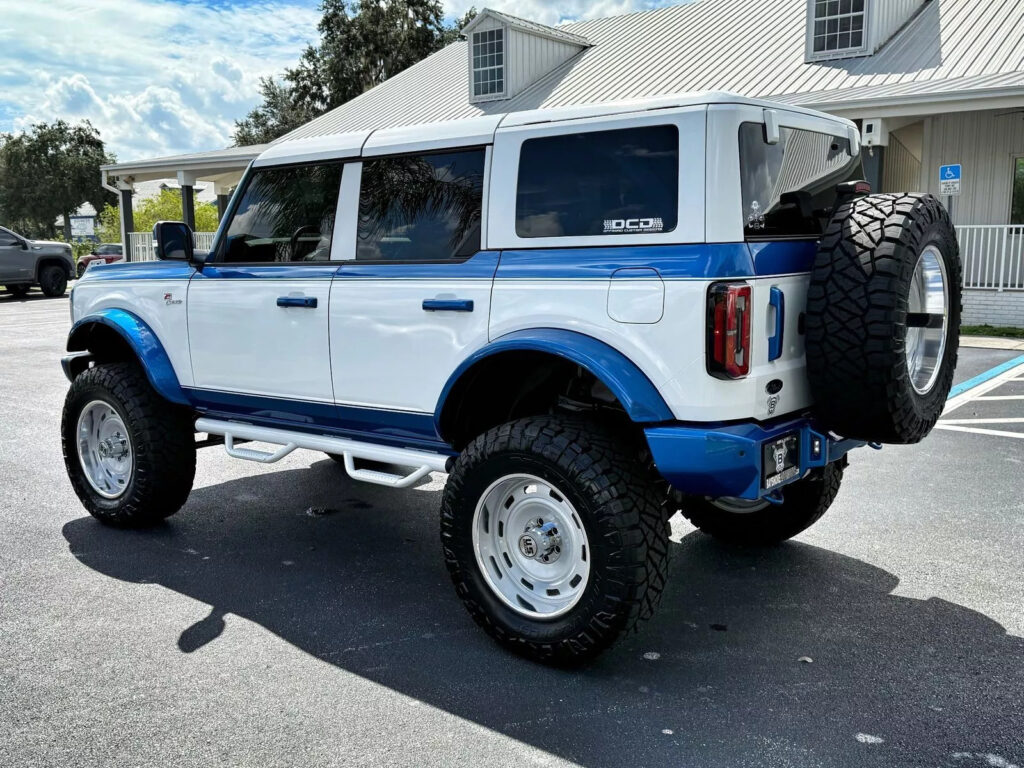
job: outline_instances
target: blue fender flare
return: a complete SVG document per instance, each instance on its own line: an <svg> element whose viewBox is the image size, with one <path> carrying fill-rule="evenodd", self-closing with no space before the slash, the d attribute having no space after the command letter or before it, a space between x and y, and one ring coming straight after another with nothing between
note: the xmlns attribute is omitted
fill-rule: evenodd
<svg viewBox="0 0 1024 768"><path fill-rule="evenodd" d="M582 333L561 329L541 328L513 332L496 339L464 360L448 380L440 395L434 414L435 427L441 435L441 418L449 396L459 380L483 360L509 351L534 351L548 353L583 367L608 387L634 422L648 424L674 421L672 412L650 379L626 356L606 343Z"/></svg>
<svg viewBox="0 0 1024 768"><path fill-rule="evenodd" d="M109 327L119 334L129 345L137 357L151 385L164 398L177 404L188 405L189 401L185 395L169 358L160 340L149 326L137 316L123 309L105 309L82 318L73 325L68 337L67 352L87 351L91 329L97 325Z"/></svg>

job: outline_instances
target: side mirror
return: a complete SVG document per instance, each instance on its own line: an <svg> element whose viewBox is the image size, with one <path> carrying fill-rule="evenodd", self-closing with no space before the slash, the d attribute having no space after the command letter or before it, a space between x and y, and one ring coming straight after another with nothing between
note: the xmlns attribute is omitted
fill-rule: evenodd
<svg viewBox="0 0 1024 768"><path fill-rule="evenodd" d="M183 222L171 221L158 221L153 227L153 238L157 259L164 260L175 260L192 261L194 253L194 235L189 226Z"/></svg>

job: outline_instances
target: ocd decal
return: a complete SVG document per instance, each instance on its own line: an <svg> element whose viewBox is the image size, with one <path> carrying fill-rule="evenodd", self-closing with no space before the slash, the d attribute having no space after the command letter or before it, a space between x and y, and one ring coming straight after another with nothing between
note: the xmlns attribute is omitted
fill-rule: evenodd
<svg viewBox="0 0 1024 768"><path fill-rule="evenodd" d="M661 232L664 227L662 218L635 218L633 219L612 219L604 220L604 233L623 233L646 232Z"/></svg>

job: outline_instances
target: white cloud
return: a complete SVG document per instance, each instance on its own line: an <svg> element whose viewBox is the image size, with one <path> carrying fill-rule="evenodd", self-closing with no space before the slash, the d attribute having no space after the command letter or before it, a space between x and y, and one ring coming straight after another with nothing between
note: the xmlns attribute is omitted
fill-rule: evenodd
<svg viewBox="0 0 1024 768"><path fill-rule="evenodd" d="M295 64L306 45L316 39L320 14L311 0L299 5L293 0L259 0L231 5L210 6L199 2L176 3L163 0L49 0L44 1L0 0L0 113L13 116L8 128L23 129L38 121L90 119L108 145L122 160L218 148L229 144L234 122L258 102L259 77L278 74Z"/></svg>
<svg viewBox="0 0 1024 768"><path fill-rule="evenodd" d="M99 130L108 147L124 160L220 148L229 144L235 120L243 117L259 100L259 77L279 74L296 63L307 44L317 40L318 0L101 0L0 0L0 130L22 130L40 121L89 119ZM445 11L458 18L472 5L486 5L547 24L626 13L666 4L672 0L509 0L445 0Z"/></svg>

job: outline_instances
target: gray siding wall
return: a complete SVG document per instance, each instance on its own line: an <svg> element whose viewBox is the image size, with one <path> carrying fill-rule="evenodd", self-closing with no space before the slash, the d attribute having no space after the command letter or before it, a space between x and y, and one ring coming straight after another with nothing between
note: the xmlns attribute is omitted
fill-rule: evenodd
<svg viewBox="0 0 1024 768"><path fill-rule="evenodd" d="M962 193L954 202L954 220L956 224L1000 225L1009 223L1013 160L1014 156L1024 155L1024 114L1018 111L998 110L939 115L926 119L921 188L938 195L938 168L940 164L961 163L963 167Z"/></svg>
<svg viewBox="0 0 1024 768"><path fill-rule="evenodd" d="M537 80L563 63L580 51L580 46L562 42L512 29L510 35L508 68L507 73L509 81L509 97L515 96Z"/></svg>
<svg viewBox="0 0 1024 768"><path fill-rule="evenodd" d="M923 0L872 0L869 12L870 16L869 23L871 35L871 51L877 51L904 24L923 3Z"/></svg>

